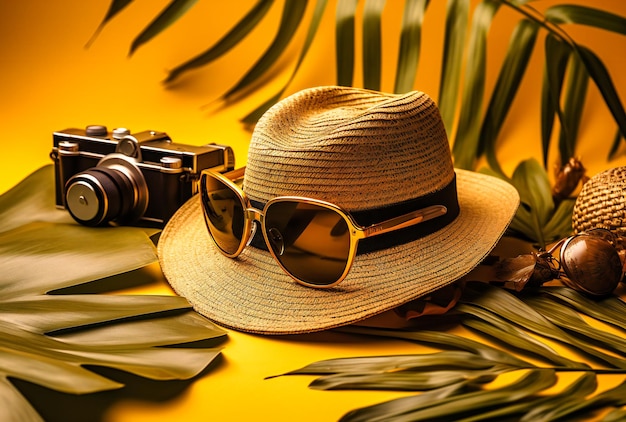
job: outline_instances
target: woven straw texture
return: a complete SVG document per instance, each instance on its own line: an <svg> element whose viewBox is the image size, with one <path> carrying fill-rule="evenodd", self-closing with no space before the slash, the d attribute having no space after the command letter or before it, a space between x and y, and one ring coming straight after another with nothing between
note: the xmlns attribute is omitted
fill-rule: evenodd
<svg viewBox="0 0 626 422"><path fill-rule="evenodd" d="M357 322L427 294L466 275L491 251L506 229L519 204L518 192L510 185L496 178L468 171L456 170L457 186L460 213L454 221L434 233L411 242L358 256L345 280L332 289L321 290L300 286L285 273L267 252L248 246L237 259L227 258L218 252L207 231L198 197L192 198L172 218L161 235L158 248L162 271L177 293L187 298L196 310L221 325L243 331L266 334L291 334L317 331ZM275 196L298 195L334 202L350 211L374 208L416 198L444 187L455 175L446 135L436 105L426 94L417 92L401 95L392 95L352 88L324 87L302 91L281 101L266 113L258 123L252 136L243 189L251 199L263 202Z"/></svg>
<svg viewBox="0 0 626 422"><path fill-rule="evenodd" d="M275 196L294 195L323 199L353 211L379 207L412 199L443 188L452 180L454 173L447 137L438 109L430 97L420 91L397 96L341 86L302 91L282 101L279 106L269 110L257 124L249 149L244 189L250 198L264 203Z"/></svg>
<svg viewBox="0 0 626 422"><path fill-rule="evenodd" d="M595 228L602 228L607 229L621 236L626 235L626 167L617 167L597 174L585 183L575 203L572 220L572 226L575 233L577 233Z"/></svg>

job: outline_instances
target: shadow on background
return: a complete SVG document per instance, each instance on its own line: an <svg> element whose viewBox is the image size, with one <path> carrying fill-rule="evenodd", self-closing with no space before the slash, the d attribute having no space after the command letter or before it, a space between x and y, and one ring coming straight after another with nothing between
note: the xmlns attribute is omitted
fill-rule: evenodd
<svg viewBox="0 0 626 422"><path fill-rule="evenodd" d="M220 365L224 358L220 355L196 377L188 380L155 381L112 368L90 366L85 368L125 385L122 389L82 395L76 395L63 393L40 386L23 380L11 379L11 381L30 403L46 422L80 422L89 421L96 422L103 421L108 409L117 402L128 400L137 400L156 403L162 403L176 398L198 379L206 375Z"/></svg>
<svg viewBox="0 0 626 422"><path fill-rule="evenodd" d="M47 293L57 295L86 294L96 294L112 292L132 288L155 285L163 283L161 274L157 274L152 270L147 267L143 267L138 269L73 286L55 290Z"/></svg>

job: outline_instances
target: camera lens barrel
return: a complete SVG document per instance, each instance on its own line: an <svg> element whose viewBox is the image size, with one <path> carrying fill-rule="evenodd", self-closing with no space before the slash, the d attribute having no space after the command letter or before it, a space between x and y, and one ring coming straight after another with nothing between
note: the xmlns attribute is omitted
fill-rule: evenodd
<svg viewBox="0 0 626 422"><path fill-rule="evenodd" d="M112 220L120 224L129 224L134 222L142 216L147 208L148 198L147 186L141 172L127 157L123 158L114 153L100 160L97 166L77 174L68 180L65 190L66 207L74 219L82 224L90 226L97 226L106 224Z"/></svg>
<svg viewBox="0 0 626 422"><path fill-rule="evenodd" d="M123 214L123 210L129 208L126 197L129 193L124 194L124 190L128 191L128 181L115 172L108 169L92 168L77 175L68 181L66 192L67 207L73 218L85 225L94 226L100 225L112 220L118 216Z"/></svg>

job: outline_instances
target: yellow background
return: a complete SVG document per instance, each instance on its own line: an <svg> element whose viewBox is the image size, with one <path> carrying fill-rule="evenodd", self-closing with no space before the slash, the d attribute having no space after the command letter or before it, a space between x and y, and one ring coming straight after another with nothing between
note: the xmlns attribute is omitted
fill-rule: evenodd
<svg viewBox="0 0 626 422"><path fill-rule="evenodd" d="M48 155L52 146L52 131L95 123L111 127L124 126L136 131L151 129L166 131L177 142L197 145L215 141L232 145L239 165L245 163L249 135L237 120L263 101L289 76L307 28L301 27L285 55L271 72L275 77L267 87L226 108L216 107L215 100L239 79L272 38L280 16L280 1L261 24L236 50L206 68L194 71L167 89L161 84L167 71L212 44L253 5L253 1L223 2L203 0L177 23L128 58L128 50L133 39L169 1L135 1L103 30L89 50L84 47L107 10L108 0L87 1L71 0L43 1L0 1L0 140L0 192L4 192L34 170L51 162ZM349 410L402 395L398 393L366 392L320 392L306 387L312 377L287 377L264 379L330 357L412 353L418 348L400 342L364 339L332 333L274 338L230 332L221 363L205 376L189 385L179 394L161 403L121 396L103 411L103 421L182 420L335 420ZM539 158L539 96L542 57L539 49L533 58L533 67L525 79L522 92L503 131L498 154L509 172L520 160L533 156ZM591 86L581 129L581 144L577 151L591 175L610 167L626 164L625 155L610 163L605 160L616 129L595 87ZM330 0L322 25L308 56L288 92L315 85L334 83L333 16L335 2ZM423 52L415 88L437 97L443 21L446 1L433 1L426 16ZM626 37L591 29L570 27L573 37L596 52L609 68L622 100L626 97ZM385 9L383 90L392 91L402 2L391 0ZM516 15L504 9L492 25L487 87L491 88ZM626 4L621 0L571 1L626 15ZM172 294L156 266L150 270L156 282L134 292ZM540 10L555 1L540 1L535 3ZM311 15L313 4L308 5L307 16ZM362 83L358 75L354 84Z"/></svg>

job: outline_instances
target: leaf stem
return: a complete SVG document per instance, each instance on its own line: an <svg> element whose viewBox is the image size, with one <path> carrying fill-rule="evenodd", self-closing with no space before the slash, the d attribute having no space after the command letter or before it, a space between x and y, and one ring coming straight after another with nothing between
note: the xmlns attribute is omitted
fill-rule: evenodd
<svg viewBox="0 0 626 422"><path fill-rule="evenodd" d="M545 19L545 18L541 12L531 6L525 5L519 5L510 0L499 0L505 5L520 13L529 19L535 22L559 39L575 49L576 48L576 44L569 34L558 25Z"/></svg>

